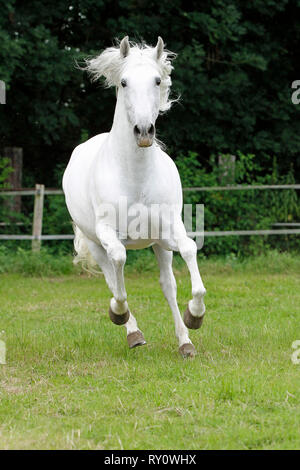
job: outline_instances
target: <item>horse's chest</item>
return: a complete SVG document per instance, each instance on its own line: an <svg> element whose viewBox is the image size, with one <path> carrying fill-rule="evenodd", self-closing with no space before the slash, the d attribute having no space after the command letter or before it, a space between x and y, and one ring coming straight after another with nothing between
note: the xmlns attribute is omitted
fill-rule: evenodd
<svg viewBox="0 0 300 470"><path fill-rule="evenodd" d="M120 190L119 195L127 197L129 205L138 204L143 204L149 207L154 204L160 204L166 202L168 199L168 192L164 185L159 183L158 179L152 183L148 180L143 183L139 184L133 182L129 185L125 187Z"/></svg>

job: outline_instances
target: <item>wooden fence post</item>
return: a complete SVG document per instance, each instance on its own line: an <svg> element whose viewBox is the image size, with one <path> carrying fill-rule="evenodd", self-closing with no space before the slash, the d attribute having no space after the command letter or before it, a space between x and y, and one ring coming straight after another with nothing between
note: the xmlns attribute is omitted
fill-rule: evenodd
<svg viewBox="0 0 300 470"><path fill-rule="evenodd" d="M35 189L36 190L34 202L33 228L32 234L34 238L32 241L32 251L40 251L41 244L42 226L43 216L44 194L45 187L41 184L36 184Z"/></svg>

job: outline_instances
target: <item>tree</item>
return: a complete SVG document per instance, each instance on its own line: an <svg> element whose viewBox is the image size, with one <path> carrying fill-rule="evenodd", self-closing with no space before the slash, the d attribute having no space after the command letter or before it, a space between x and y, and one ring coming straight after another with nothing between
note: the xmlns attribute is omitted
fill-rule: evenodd
<svg viewBox="0 0 300 470"><path fill-rule="evenodd" d="M58 163L66 163L73 148L85 137L109 130L112 121L115 99L113 90L103 90L99 84L91 85L83 72L77 69L75 61L97 53L111 44L114 38L129 34L130 38L155 44L159 34L163 37L169 49L178 53L173 74L173 93L181 95L181 99L165 117L158 119L159 137L166 142L173 157L195 150L204 165L209 165L209 154L230 152L256 153L264 170L268 170L270 157L277 156L282 173L292 162L299 173L300 165L299 107L291 103L291 82L300 78L297 53L300 36L299 19L300 2L296 0L254 0L250 2L240 2L236 0L189 1L177 0L166 2L158 0L75 0L68 3L59 0L53 3L43 0L27 2L0 0L1 13L0 22L0 79L5 81L7 86L7 104L0 107L1 146L14 145L24 147L24 169L28 184L40 180L49 185L54 184L53 171Z"/></svg>

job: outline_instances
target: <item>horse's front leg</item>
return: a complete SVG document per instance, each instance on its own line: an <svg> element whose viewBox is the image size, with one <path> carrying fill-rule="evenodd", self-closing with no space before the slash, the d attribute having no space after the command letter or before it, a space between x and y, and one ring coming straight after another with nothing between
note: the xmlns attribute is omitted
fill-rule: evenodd
<svg viewBox="0 0 300 470"><path fill-rule="evenodd" d="M118 325L125 325L127 332L127 337L128 343L131 348L139 345L146 344L142 333L138 328L136 320L129 310L127 300L127 296L124 279L124 267L126 260L126 250L124 246L119 240L115 231L109 226L105 224L98 223L96 229L96 234L102 246L105 250L108 258L111 264L112 270L111 280L108 284L112 292L113 296L110 302L109 315L112 322Z"/></svg>
<svg viewBox="0 0 300 470"><path fill-rule="evenodd" d="M205 312L204 297L206 290L203 284L199 271L197 261L197 247L195 242L188 237L182 220L178 217L175 221L173 229L175 249L177 249L186 263L191 276L192 292L192 299L189 301L188 306L184 314L184 322L187 327L191 329L198 329L202 324Z"/></svg>

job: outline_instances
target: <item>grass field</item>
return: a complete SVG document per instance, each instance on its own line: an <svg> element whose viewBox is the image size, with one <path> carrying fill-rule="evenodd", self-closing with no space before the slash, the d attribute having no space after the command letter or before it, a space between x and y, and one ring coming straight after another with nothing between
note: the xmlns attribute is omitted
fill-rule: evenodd
<svg viewBox="0 0 300 470"><path fill-rule="evenodd" d="M4 330L7 352L7 364L0 367L0 448L5 449L292 449L300 448L300 366L291 363L292 342L300 338L300 260L280 258L274 258L238 265L203 262L202 275L208 292L206 298L207 313L202 329L190 333L199 354L192 360L180 358L171 313L161 293L156 269L143 273L129 269L126 278L130 306L147 341L147 345L133 350L128 350L124 328L113 325L108 318L109 292L102 277L90 278L76 274L40 278L6 273L0 275L0 330ZM186 270L180 266L176 270L179 304L182 312L190 296L189 280Z"/></svg>

